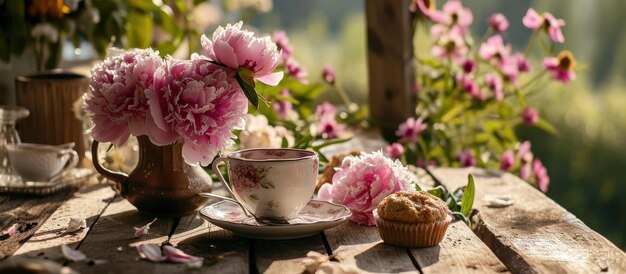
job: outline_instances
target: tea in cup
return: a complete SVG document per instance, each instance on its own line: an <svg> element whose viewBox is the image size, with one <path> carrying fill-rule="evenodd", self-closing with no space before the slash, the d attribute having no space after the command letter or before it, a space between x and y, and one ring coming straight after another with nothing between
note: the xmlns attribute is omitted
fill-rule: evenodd
<svg viewBox="0 0 626 274"><path fill-rule="evenodd" d="M312 151L297 149L264 149L252 149L237 151L225 157L220 157L215 160L212 167L225 187L243 207L257 217L271 217L289 220L296 217L312 197L318 173L318 155ZM221 162L226 162L230 184L225 181L218 167Z"/></svg>
<svg viewBox="0 0 626 274"><path fill-rule="evenodd" d="M66 144L58 146L45 145L41 144L19 143L21 144L7 144L7 149L11 165L14 171L26 181L41 182L49 182L63 175L69 170L77 165L78 161L78 154L73 149L73 144Z"/></svg>

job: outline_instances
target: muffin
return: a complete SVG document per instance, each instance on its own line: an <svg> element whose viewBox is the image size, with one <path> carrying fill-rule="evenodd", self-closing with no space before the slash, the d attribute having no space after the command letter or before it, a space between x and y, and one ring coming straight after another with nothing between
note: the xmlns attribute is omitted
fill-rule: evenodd
<svg viewBox="0 0 626 274"><path fill-rule="evenodd" d="M408 247L425 247L437 245L444 237L446 230L452 219L448 213L449 211L446 203L437 197L425 191L415 192L403 191L399 191L383 199L374 211L374 215L379 232L384 242L389 244Z"/></svg>

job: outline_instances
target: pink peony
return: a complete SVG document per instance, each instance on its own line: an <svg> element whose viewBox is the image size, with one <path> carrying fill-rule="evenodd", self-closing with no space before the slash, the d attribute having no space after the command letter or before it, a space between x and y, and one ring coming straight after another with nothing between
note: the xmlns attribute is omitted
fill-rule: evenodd
<svg viewBox="0 0 626 274"><path fill-rule="evenodd" d="M530 107L528 107L523 110L521 114L524 124L532 126L537 124L539 120L539 113L537 109Z"/></svg>
<svg viewBox="0 0 626 274"><path fill-rule="evenodd" d="M547 170L539 159L535 159L532 164L532 167L535 178L537 185L537 186L543 193L547 192L550 181L550 179L547 173Z"/></svg>
<svg viewBox="0 0 626 274"><path fill-rule="evenodd" d="M515 163L515 156L512 150L507 150L502 154L501 158L501 162L500 169L506 171L507 171L511 169Z"/></svg>
<svg viewBox="0 0 626 274"><path fill-rule="evenodd" d="M544 67L552 74L555 79L564 83L568 83L570 80L574 80L576 78L576 74L574 70L575 60L571 52L567 51L561 51L557 58L551 57L546 57L544 60Z"/></svg>
<svg viewBox="0 0 626 274"><path fill-rule="evenodd" d="M277 48L281 53L281 55L283 59L287 59L291 57L293 53L293 48L289 42L289 38L288 37L284 31L277 31L273 33L273 38L276 44Z"/></svg>
<svg viewBox="0 0 626 274"><path fill-rule="evenodd" d="M485 83L488 87L494 94L494 98L498 101L500 101L504 99L502 84L502 82L501 78L497 75L492 73L489 73L485 75Z"/></svg>
<svg viewBox="0 0 626 274"><path fill-rule="evenodd" d="M476 161L473 154L472 150L468 148L467 148L461 152L457 153L457 158L459 161L462 167L471 167L476 165Z"/></svg>
<svg viewBox="0 0 626 274"><path fill-rule="evenodd" d="M494 13L496 14L491 15L488 22L490 27L496 31L499 32L504 32L509 27L509 23L507 19L503 14L499 13Z"/></svg>
<svg viewBox="0 0 626 274"><path fill-rule="evenodd" d="M333 69L330 65L325 65L322 72L322 77L324 81L331 85L334 85L335 83L336 78L335 73Z"/></svg>
<svg viewBox="0 0 626 274"><path fill-rule="evenodd" d="M428 128L428 125L423 122L422 116L417 119L410 117L404 123L400 124L398 130L395 132L396 136L400 137L400 142L417 142L417 136L419 135Z"/></svg>
<svg viewBox="0 0 626 274"><path fill-rule="evenodd" d="M375 225L375 220L372 213L382 199L391 194L401 190L408 190L410 180L407 169L398 161L393 161L385 156L380 151L356 156L349 156L344 159L341 167L337 168L336 172L332 179L333 184L326 184L321 187L318 194L318 199L346 205L352 212L352 216L350 220L359 224L371 226Z"/></svg>
<svg viewBox="0 0 626 274"><path fill-rule="evenodd" d="M252 73L253 77L266 84L274 86L278 84L283 76L283 72L272 73L277 66L280 56L276 44L267 36L260 38L254 37L254 33L246 30L242 30L242 21L233 25L229 24L224 28L220 25L214 32L211 40L204 35L201 38L201 43L204 50L204 55L213 61L235 70L242 68L249 69Z"/></svg>
<svg viewBox="0 0 626 274"><path fill-rule="evenodd" d="M188 163L199 163L204 166L209 165L220 149L233 143L235 136L231 131L235 129L243 129L248 106L247 100L234 78L228 76L227 71L220 66L203 59L187 60L176 60L172 58L167 60L165 66L159 68L155 74L154 89L146 92L147 97L153 119L148 119L147 125L151 141L158 145L165 145L173 143L180 138L184 139L183 156Z"/></svg>
<svg viewBox="0 0 626 274"><path fill-rule="evenodd" d="M110 142L117 146L123 145L131 134L137 136L146 134L146 118L149 108L145 94L145 90L151 88L154 77L154 73L163 63L157 52L150 49L142 50L135 49L123 53L119 55L107 58L103 63L94 66L92 70L91 89L92 93L85 96L85 102L84 109L91 118L94 124L90 135L96 140L102 142Z"/></svg>
<svg viewBox="0 0 626 274"><path fill-rule="evenodd" d="M388 157L389 157L393 159L397 159L401 158L404 152L404 147L399 143L393 143L385 148Z"/></svg>

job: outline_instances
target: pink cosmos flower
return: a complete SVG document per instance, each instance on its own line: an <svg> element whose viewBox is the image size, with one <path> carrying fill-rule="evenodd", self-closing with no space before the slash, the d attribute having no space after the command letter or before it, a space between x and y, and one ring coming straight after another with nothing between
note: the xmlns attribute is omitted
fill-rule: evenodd
<svg viewBox="0 0 626 274"><path fill-rule="evenodd" d="M502 82L501 78L497 75L493 73L489 73L485 75L485 83L488 87L494 94L494 98L498 101L502 101L504 97L502 89Z"/></svg>
<svg viewBox="0 0 626 274"><path fill-rule="evenodd" d="M380 201L387 196L398 191L408 189L410 180L406 169L398 160L394 161L384 156L381 151L370 153L365 153L360 156L349 156L344 159L342 165L337 170L332 179L333 184L326 184L321 187L318 193L318 199L328 201L344 205L351 209L353 215L350 220L359 224L371 226L376 224L372 212L377 206Z"/></svg>
<svg viewBox="0 0 626 274"><path fill-rule="evenodd" d="M494 29L495 31L500 32L504 32L509 27L509 23L507 19L503 14L499 13L494 13L496 14L491 15L488 22L490 27Z"/></svg>
<svg viewBox="0 0 626 274"><path fill-rule="evenodd" d="M520 178L521 178L526 181L528 181L530 178L532 172L531 167L531 163L529 162L524 164L523 164L520 170Z"/></svg>
<svg viewBox="0 0 626 274"><path fill-rule="evenodd" d="M432 160L430 160L426 162L423 159L419 158L418 158L416 162L416 165L419 167L425 168L426 167L436 167L437 165L436 161Z"/></svg>
<svg viewBox="0 0 626 274"><path fill-rule="evenodd" d="M475 61L471 59L467 59L461 63L461 67L463 71L465 74L469 74L473 73L476 69L476 61Z"/></svg>
<svg viewBox="0 0 626 274"><path fill-rule="evenodd" d="M469 50L462 36L455 32L448 32L448 33L441 35L431 50L431 54L439 58L448 58L454 61L459 61L465 58Z"/></svg>
<svg viewBox="0 0 626 274"><path fill-rule="evenodd" d="M163 67L159 68L155 74L154 89L146 92L147 97L153 119L147 119L147 125L151 141L158 145L165 145L173 143L180 138L184 141L183 150L183 156L188 163L199 163L204 166L209 164L220 150L233 143L235 136L231 131L235 129L244 129L248 103L246 98L240 87L233 77L229 77L227 71L220 66L203 59L187 60L177 60L170 58Z"/></svg>
<svg viewBox="0 0 626 274"><path fill-rule="evenodd" d="M574 70L575 60L573 56L570 51L561 51L557 58L551 57L546 57L544 60L544 67L552 74L555 79L564 83L568 83L570 80L574 80L576 78L576 74Z"/></svg>
<svg viewBox="0 0 626 274"><path fill-rule="evenodd" d="M324 66L322 73L322 77L324 80L326 82L331 85L334 85L335 83L336 77L333 68L329 65L328 64Z"/></svg>
<svg viewBox="0 0 626 274"><path fill-rule="evenodd" d="M320 118L325 116L329 116L333 118L335 117L337 112L337 108L332 104L326 101L316 107L315 115Z"/></svg>
<svg viewBox="0 0 626 274"><path fill-rule="evenodd" d="M547 173L547 170L539 159L535 159L532 164L532 167L535 178L537 185L537 186L543 193L547 192L550 181L550 179Z"/></svg>
<svg viewBox="0 0 626 274"><path fill-rule="evenodd" d="M539 113L537 109L530 107L528 107L523 110L521 114L524 124L532 126L537 124L539 120Z"/></svg>
<svg viewBox="0 0 626 274"><path fill-rule="evenodd" d="M507 150L502 154L501 158L501 162L500 169L506 171L510 170L513 166L515 162L515 156L512 150Z"/></svg>
<svg viewBox="0 0 626 274"><path fill-rule="evenodd" d="M287 119L292 112L293 110L293 106L292 102L285 100L278 100L274 102L273 107L274 110L277 114L280 119ZM291 95L288 89L284 89L279 92L280 96L287 97L291 97Z"/></svg>
<svg viewBox="0 0 626 274"><path fill-rule="evenodd" d="M91 118L94 124L90 135L99 142L110 142L117 146L121 146L131 134L137 136L146 134L146 118L149 108L145 94L145 90L151 88L154 78L154 72L162 65L162 61L157 52L150 49L142 50L135 49L123 53L119 55L107 58L103 63L94 66L92 70L92 77L90 86L92 93L85 96L84 109Z"/></svg>
<svg viewBox="0 0 626 274"><path fill-rule="evenodd" d="M516 81L519 75L518 63L516 61L513 57L509 56L505 56L500 62L498 65L498 68L503 75L504 75L504 79L512 83Z"/></svg>
<svg viewBox="0 0 626 274"><path fill-rule="evenodd" d="M530 8L527 13L523 18L523 24L527 27L531 29L538 29L544 27L548 32L551 38L554 42L563 43L564 41L564 37L560 28L565 25L565 20L555 18L552 14L545 12L540 16L534 9Z"/></svg>
<svg viewBox="0 0 626 274"><path fill-rule="evenodd" d="M530 141L525 141L519 145L518 149L517 156L521 159L522 163L530 163L533 159L533 154L531 150L531 145Z"/></svg>
<svg viewBox="0 0 626 274"><path fill-rule="evenodd" d="M273 33L273 40L275 41L278 51L280 51L283 59L287 59L291 57L293 53L293 48L291 44L289 43L289 39L285 31L277 31Z"/></svg>
<svg viewBox="0 0 626 274"><path fill-rule="evenodd" d="M517 66L519 72L529 72L531 71L531 67L530 63L526 57L523 53L516 53L514 57L516 62Z"/></svg>
<svg viewBox="0 0 626 274"><path fill-rule="evenodd" d="M509 56L511 51L511 47L509 44L505 45L503 39L501 35L495 35L489 38L488 38L486 42L481 45L479 49L479 54L482 59L489 61L493 61L500 62L504 59Z"/></svg>
<svg viewBox="0 0 626 274"><path fill-rule="evenodd" d="M417 12L425 17L430 19L434 21L443 21L445 16L441 12L436 10L436 5L435 0L413 0L409 7L410 11Z"/></svg>
<svg viewBox="0 0 626 274"><path fill-rule="evenodd" d="M289 58L285 60L285 66L287 73L300 82L304 84L308 84L308 80L305 78L308 76L308 72L305 67L301 66L294 58Z"/></svg>
<svg viewBox="0 0 626 274"><path fill-rule="evenodd" d="M470 96L470 97L474 99L483 101L487 99L487 93L481 90L478 86L474 80L471 75L465 74L458 74L456 78L457 84L461 86Z"/></svg>
<svg viewBox="0 0 626 274"><path fill-rule="evenodd" d="M466 31L468 27L472 24L473 20L473 16L469 8L464 8L461 1L456 0L452 0L445 3L442 8L442 15L432 19L439 23L450 25L457 25L461 27Z"/></svg>
<svg viewBox="0 0 626 274"><path fill-rule="evenodd" d="M389 157L393 159L397 159L401 158L404 152L404 147L399 143L393 143L385 148L388 157Z"/></svg>
<svg viewBox="0 0 626 274"><path fill-rule="evenodd" d="M400 142L417 142L417 136L419 135L428 128L428 124L424 123L422 116L417 119L410 117L404 123L400 124L398 130L395 132L396 136L400 137Z"/></svg>
<svg viewBox="0 0 626 274"><path fill-rule="evenodd" d="M219 26L214 32L211 40L204 35L200 38L203 49L203 54L211 60L233 69L245 68L252 72L253 77L266 84L274 86L278 84L283 76L283 72L272 73L279 61L279 55L276 44L267 36L260 38L254 37L254 33L246 30L242 30L242 21L233 25L229 24L225 27Z"/></svg>
<svg viewBox="0 0 626 274"><path fill-rule="evenodd" d="M468 148L467 148L461 152L457 153L457 158L459 161L462 167L471 167L476 165L476 161L473 154L472 150Z"/></svg>
<svg viewBox="0 0 626 274"><path fill-rule="evenodd" d="M317 126L317 131L319 135L326 139L331 139L339 137L345 130L347 126L344 124L338 124L334 117L325 116L320 119L320 121Z"/></svg>

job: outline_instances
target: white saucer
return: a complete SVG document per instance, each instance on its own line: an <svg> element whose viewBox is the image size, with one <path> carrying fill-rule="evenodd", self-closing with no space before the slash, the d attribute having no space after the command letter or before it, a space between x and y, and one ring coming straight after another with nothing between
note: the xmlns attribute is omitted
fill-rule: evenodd
<svg viewBox="0 0 626 274"><path fill-rule="evenodd" d="M258 224L253 217L247 217L242 210L240 206L233 202L229 201L221 201L207 206L200 211L200 215L210 222L220 227L231 231L239 235L251 238L276 240L281 239L292 239L310 236L343 223L352 215L350 210L344 206L328 202L311 199L295 219L289 221L290 225L272 226Z"/></svg>

